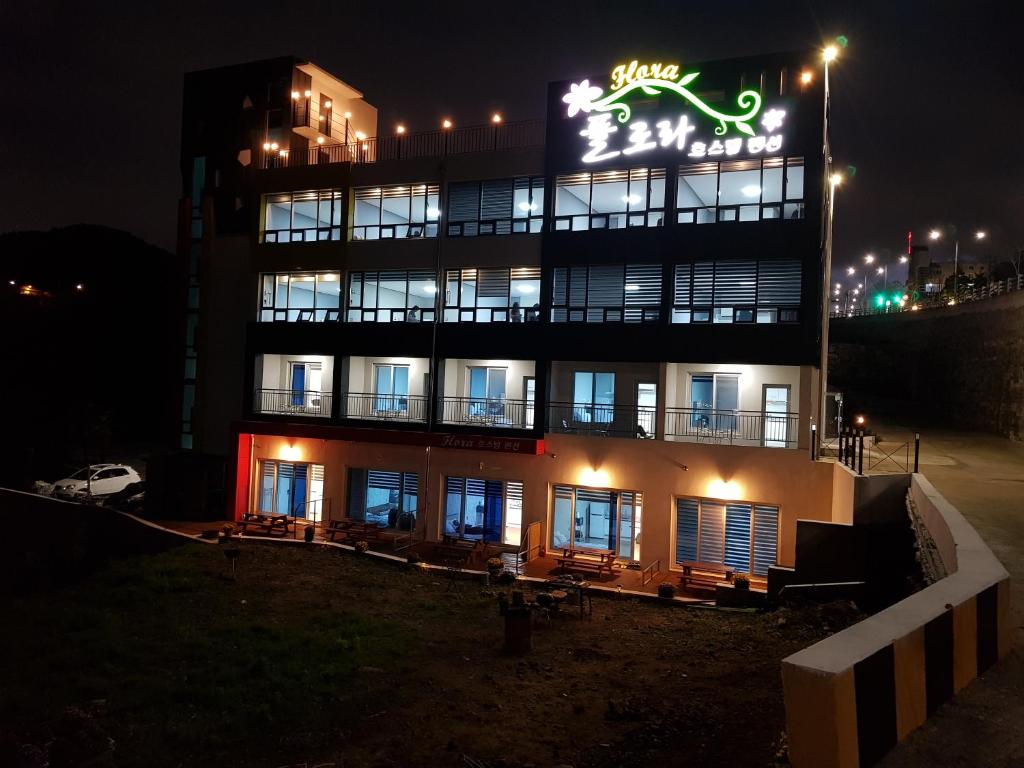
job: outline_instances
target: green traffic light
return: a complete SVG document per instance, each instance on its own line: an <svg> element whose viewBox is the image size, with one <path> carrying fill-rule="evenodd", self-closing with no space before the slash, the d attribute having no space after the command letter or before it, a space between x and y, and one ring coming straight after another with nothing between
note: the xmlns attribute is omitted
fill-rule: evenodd
<svg viewBox="0 0 1024 768"><path fill-rule="evenodd" d="M879 306L884 306L885 299L883 295L879 294L876 298L876 305Z"/></svg>

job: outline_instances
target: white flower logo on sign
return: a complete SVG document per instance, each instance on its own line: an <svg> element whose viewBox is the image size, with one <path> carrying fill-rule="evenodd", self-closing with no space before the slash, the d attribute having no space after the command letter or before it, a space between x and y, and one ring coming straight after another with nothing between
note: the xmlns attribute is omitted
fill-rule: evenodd
<svg viewBox="0 0 1024 768"><path fill-rule="evenodd" d="M738 112L727 112L707 102L689 87L699 76L698 71L682 74L678 65L655 63L641 65L636 61L612 69L609 92L585 79L577 83L573 82L561 100L567 106L566 115L571 118L583 113L587 115L585 129L578 131L590 146L581 159L587 164L623 155L638 155L655 149L673 146L691 157L768 153L781 151L784 136L778 132L786 116L785 110L774 107L761 113L762 97L756 90L742 90L736 98ZM632 111L626 97L633 92L649 98L671 93L714 124L714 136L703 136L689 114L659 115L631 121ZM613 138L617 131L616 122L624 125L623 135ZM759 122L765 134L754 130Z"/></svg>

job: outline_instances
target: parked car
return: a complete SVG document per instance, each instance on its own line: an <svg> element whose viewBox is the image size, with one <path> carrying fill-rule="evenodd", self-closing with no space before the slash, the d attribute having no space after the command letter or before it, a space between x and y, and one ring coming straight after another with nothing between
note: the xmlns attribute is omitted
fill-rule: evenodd
<svg viewBox="0 0 1024 768"><path fill-rule="evenodd" d="M135 469L125 464L97 464L79 470L68 477L53 483L49 494L59 498L70 499L85 497L91 492L92 496L106 496L121 491L130 484L140 482L141 478Z"/></svg>

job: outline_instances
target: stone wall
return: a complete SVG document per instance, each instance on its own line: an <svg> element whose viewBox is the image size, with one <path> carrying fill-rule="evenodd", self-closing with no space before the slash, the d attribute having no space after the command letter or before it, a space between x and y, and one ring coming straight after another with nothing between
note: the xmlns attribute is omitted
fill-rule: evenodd
<svg viewBox="0 0 1024 768"><path fill-rule="evenodd" d="M888 403L890 416L908 421L992 432L1017 439L1024 437L1024 292L1017 292L970 304L894 314L833 320L830 329L829 386L846 394L852 407L878 409Z"/></svg>

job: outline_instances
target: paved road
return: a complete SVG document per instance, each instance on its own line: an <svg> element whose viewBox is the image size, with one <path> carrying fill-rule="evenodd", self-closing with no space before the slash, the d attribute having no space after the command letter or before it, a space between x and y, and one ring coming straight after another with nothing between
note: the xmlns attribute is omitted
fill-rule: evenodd
<svg viewBox="0 0 1024 768"><path fill-rule="evenodd" d="M922 433L921 471L969 520L1011 574L1011 596L1016 648L1007 658L941 708L926 724L896 749L880 764L885 768L919 768L923 766L964 767L994 766L1019 768L1024 765L1024 444L991 436L952 432ZM883 438L906 439L894 428L880 430Z"/></svg>

